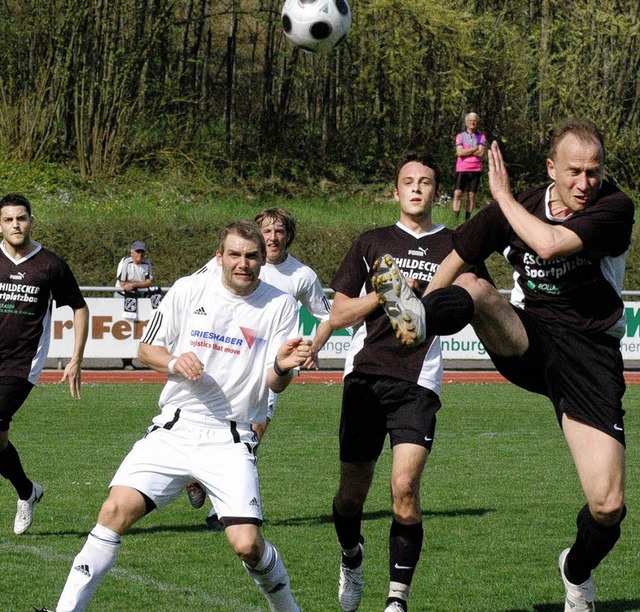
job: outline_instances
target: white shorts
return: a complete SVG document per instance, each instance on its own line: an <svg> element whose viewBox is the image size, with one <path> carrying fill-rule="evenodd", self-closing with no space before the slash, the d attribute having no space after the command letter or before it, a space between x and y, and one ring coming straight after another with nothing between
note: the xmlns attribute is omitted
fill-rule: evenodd
<svg viewBox="0 0 640 612"><path fill-rule="evenodd" d="M207 492L220 517L258 524L262 523L262 512L255 449L258 443L257 436L248 424L237 424L227 421L220 421L209 427L189 422L181 416L168 428L154 425L149 428L146 436L135 444L118 469L109 486L125 486L134 488L150 498L159 510L184 493L184 487L192 481L198 481Z"/></svg>
<svg viewBox="0 0 640 612"><path fill-rule="evenodd" d="M267 418L269 421L273 420L275 413L276 404L279 394L274 392L269 389L268 400Z"/></svg>

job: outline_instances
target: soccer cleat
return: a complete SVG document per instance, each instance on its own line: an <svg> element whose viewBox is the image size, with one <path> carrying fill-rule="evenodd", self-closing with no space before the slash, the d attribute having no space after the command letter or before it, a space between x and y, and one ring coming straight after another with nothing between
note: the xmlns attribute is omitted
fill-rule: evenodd
<svg viewBox="0 0 640 612"><path fill-rule="evenodd" d="M361 558L361 563L355 568L350 568L341 561L340 567L339 586L338 596L341 607L344 612L352 612L358 609L361 601L363 589L363 567L364 549L362 538L359 544Z"/></svg>
<svg viewBox="0 0 640 612"><path fill-rule="evenodd" d="M37 612L54 612L54 611L47 608L35 608L34 606L34 611Z"/></svg>
<svg viewBox="0 0 640 612"><path fill-rule="evenodd" d="M564 608L565 612L595 612L595 583L591 575L586 581L579 585L569 582L565 575L564 569L565 565L565 561L570 549L567 548L560 554L558 563L560 572L565 588L565 604Z"/></svg>
<svg viewBox="0 0 640 612"><path fill-rule="evenodd" d="M424 308L420 300L408 285L402 273L391 255L385 254L374 263L371 282L379 301L389 318L397 338L404 344L408 346L417 346L424 342L426 336Z"/></svg>
<svg viewBox="0 0 640 612"><path fill-rule="evenodd" d="M208 529L216 532L220 531L224 531L224 527L218 517L217 513L207 516L206 521L206 525Z"/></svg>
<svg viewBox="0 0 640 612"><path fill-rule="evenodd" d="M186 486L186 489L189 501L193 507L197 509L202 507L206 499L206 493L200 484L196 482L192 482Z"/></svg>
<svg viewBox="0 0 640 612"><path fill-rule="evenodd" d="M398 601L393 601L386 606L384 612L407 612L408 608Z"/></svg>
<svg viewBox="0 0 640 612"><path fill-rule="evenodd" d="M40 484L34 482L32 494L28 500L23 500L19 499L17 503L17 511L14 523L14 532L17 536L24 533L29 529L33 521L33 512L35 504L39 502L43 496L43 490Z"/></svg>

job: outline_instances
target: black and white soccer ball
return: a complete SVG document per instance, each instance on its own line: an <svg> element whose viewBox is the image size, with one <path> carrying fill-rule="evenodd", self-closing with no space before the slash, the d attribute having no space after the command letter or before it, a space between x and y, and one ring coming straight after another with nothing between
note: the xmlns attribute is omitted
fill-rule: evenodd
<svg viewBox="0 0 640 612"><path fill-rule="evenodd" d="M329 51L344 40L351 27L351 10L346 0L286 0L282 10L282 26L285 34L295 45L308 52L319 53Z"/></svg>

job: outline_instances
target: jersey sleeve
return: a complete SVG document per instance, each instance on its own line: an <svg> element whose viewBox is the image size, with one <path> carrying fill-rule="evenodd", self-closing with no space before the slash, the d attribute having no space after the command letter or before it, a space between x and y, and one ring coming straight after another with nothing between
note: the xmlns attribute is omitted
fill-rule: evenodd
<svg viewBox="0 0 640 612"><path fill-rule="evenodd" d="M509 223L496 202L492 203L456 229L453 236L453 242L454 248L460 257L468 264L478 264L482 262L495 252L501 253L508 244L511 231Z"/></svg>
<svg viewBox="0 0 640 612"><path fill-rule="evenodd" d="M321 322L328 321L330 314L330 305L320 282L315 272L310 270L310 276L308 285L303 293L298 296L298 298L304 307L316 318Z"/></svg>
<svg viewBox="0 0 640 612"><path fill-rule="evenodd" d="M352 298L360 296L369 274L369 267L362 246L363 242L361 237L352 245L340 266L333 279L331 285L334 291L342 293L348 297Z"/></svg>
<svg viewBox="0 0 640 612"><path fill-rule="evenodd" d="M634 220L634 206L632 200L608 183L603 189L604 193L593 205L585 210L575 214L564 222L563 226L575 232L581 239L585 252L601 257L606 256L619 256L629 248Z"/></svg>
<svg viewBox="0 0 640 612"><path fill-rule="evenodd" d="M152 263L150 260L146 260L147 268L146 280L147 279L152 281L154 277Z"/></svg>
<svg viewBox="0 0 640 612"><path fill-rule="evenodd" d="M52 297L55 301L57 307L64 306L70 306L73 310L86 306L86 302L84 298L77 282L71 270L65 261L59 259L59 266L57 278L52 287Z"/></svg>
<svg viewBox="0 0 640 612"><path fill-rule="evenodd" d="M179 279L169 290L160 303L151 320L146 326L144 335L141 340L142 343L164 347L172 353L180 334L181 322L181 313L184 313L185 305L189 299L189 293L184 279Z"/></svg>
<svg viewBox="0 0 640 612"><path fill-rule="evenodd" d="M273 327L269 341L269 349L266 362L266 369L271 368L274 363L278 350L286 340L297 337L298 319L298 307L297 300L288 294L282 294L281 298L282 304L278 311L278 317Z"/></svg>
<svg viewBox="0 0 640 612"><path fill-rule="evenodd" d="M126 266L125 264L127 257L124 257L119 261L116 274L116 278L118 282L126 281Z"/></svg>

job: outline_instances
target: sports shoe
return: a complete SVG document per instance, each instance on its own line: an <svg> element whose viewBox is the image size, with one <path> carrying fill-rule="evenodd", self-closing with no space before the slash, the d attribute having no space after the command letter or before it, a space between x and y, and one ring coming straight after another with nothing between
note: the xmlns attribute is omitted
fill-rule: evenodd
<svg viewBox="0 0 640 612"><path fill-rule="evenodd" d="M424 342L426 336L424 308L421 301L409 287L402 273L397 266L391 255L385 254L374 263L371 281L380 303L384 309L399 340L407 346L417 346Z"/></svg>
<svg viewBox="0 0 640 612"><path fill-rule="evenodd" d="M206 499L206 493L200 484L196 482L192 482L186 486L186 489L189 501L193 507L197 509L202 507Z"/></svg>
<svg viewBox="0 0 640 612"><path fill-rule="evenodd" d="M217 512L208 516L207 517L205 522L208 529L214 531L224 531L224 527L218 517Z"/></svg>
<svg viewBox="0 0 640 612"><path fill-rule="evenodd" d="M397 601L393 601L386 606L384 612L407 612L407 608L403 606L400 602Z"/></svg>
<svg viewBox="0 0 640 612"><path fill-rule="evenodd" d="M19 499L17 503L17 511L14 523L14 534L19 535L25 533L29 528L33 521L33 511L35 504L39 502L43 496L43 490L40 484L34 482L32 494L28 500L23 500Z"/></svg>
<svg viewBox="0 0 640 612"><path fill-rule="evenodd" d="M568 547L560 554L558 563L560 572L565 588L565 604L564 608L565 612L595 612L595 583L591 575L586 581L579 585L569 582L565 575L564 569L565 565L565 561L570 549Z"/></svg>
<svg viewBox="0 0 640 612"><path fill-rule="evenodd" d="M349 568L341 561L340 566L339 587L338 596L340 604L344 612L352 612L358 609L361 601L363 588L363 565L364 551L363 540L361 539L359 546L362 558L360 564L355 568Z"/></svg>

